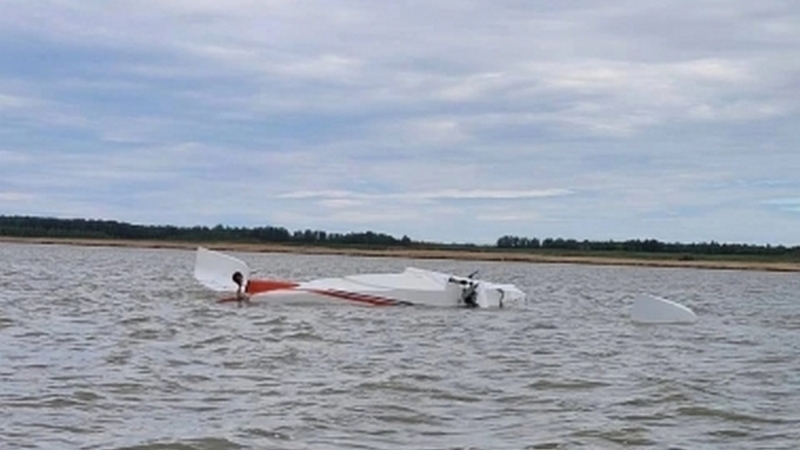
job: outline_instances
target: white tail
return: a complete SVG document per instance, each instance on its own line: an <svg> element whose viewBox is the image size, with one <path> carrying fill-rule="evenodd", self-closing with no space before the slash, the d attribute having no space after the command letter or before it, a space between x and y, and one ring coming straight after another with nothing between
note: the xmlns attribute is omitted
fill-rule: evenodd
<svg viewBox="0 0 800 450"><path fill-rule="evenodd" d="M243 276L245 285L250 274L250 270L246 263L234 257L218 252L201 247L197 248L194 272L195 279L209 289L217 291L235 291L237 286L232 279L233 273L240 272Z"/></svg>

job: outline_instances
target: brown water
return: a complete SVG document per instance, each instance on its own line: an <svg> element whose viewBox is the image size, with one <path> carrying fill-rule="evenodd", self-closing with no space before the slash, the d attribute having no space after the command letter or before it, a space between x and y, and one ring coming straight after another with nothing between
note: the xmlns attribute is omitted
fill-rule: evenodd
<svg viewBox="0 0 800 450"><path fill-rule="evenodd" d="M300 279L377 271L393 271L412 265L465 275L479 268L483 279L516 283L530 294L530 303L519 308L497 311L415 308L374 308L345 305L315 307L262 305L242 308L214 303L215 294L207 292L191 278L194 253L185 251L0 244L0 448L5 449L407 449L800 449L800 278L797 274L384 259L325 256L237 254L261 275ZM636 326L625 318L634 294L644 292L671 298L694 308L701 320L694 326Z"/></svg>

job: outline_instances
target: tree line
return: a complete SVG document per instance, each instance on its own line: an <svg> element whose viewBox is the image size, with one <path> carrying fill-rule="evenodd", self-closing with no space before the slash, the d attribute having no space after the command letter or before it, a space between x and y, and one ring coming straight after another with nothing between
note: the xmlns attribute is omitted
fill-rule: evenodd
<svg viewBox="0 0 800 450"><path fill-rule="evenodd" d="M615 252L638 253L659 253L717 255L789 255L800 256L800 246L790 247L784 246L760 245L710 242L692 243L666 243L654 239L615 241L592 241L586 240L580 241L573 239L549 238L541 239L506 235L497 240L496 247L503 249L524 249L533 250L542 249L563 250L585 252Z"/></svg>
<svg viewBox="0 0 800 450"><path fill-rule="evenodd" d="M268 226L249 228L218 225L211 227L204 226L182 227L167 225L140 225L110 220L76 219L65 219L19 216L0 216L0 236L31 238L70 238L148 240L203 241L278 243L349 245L384 246L405 246L411 244L411 239L405 235L399 239L387 234L370 231L345 233L331 233L319 230L299 230L291 232L287 228Z"/></svg>
<svg viewBox="0 0 800 450"><path fill-rule="evenodd" d="M0 236L30 238L69 238L184 241L195 242L230 242L303 244L384 247L422 247L474 249L478 247L512 251L560 251L711 255L760 255L800 257L800 245L796 247L708 242L700 243L667 243L652 239L617 241L596 241L554 238L541 239L507 235L499 238L494 245L478 246L471 244L445 244L415 241L407 236L397 238L391 235L372 231L343 233L336 233L310 229L291 231L283 227L266 226L249 228L218 225L211 227L203 226L181 227L169 225L141 225L109 220L81 219L68 219L22 216L0 216Z"/></svg>

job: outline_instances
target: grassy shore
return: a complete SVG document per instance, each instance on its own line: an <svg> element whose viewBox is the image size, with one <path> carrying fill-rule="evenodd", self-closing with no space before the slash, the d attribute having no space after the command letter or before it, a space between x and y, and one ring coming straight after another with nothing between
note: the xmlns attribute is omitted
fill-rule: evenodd
<svg viewBox="0 0 800 450"><path fill-rule="evenodd" d="M728 270L747 270L793 272L800 272L800 262L767 257L746 257L736 259L724 256L674 255L649 254L645 255L572 253L562 252L558 253L502 251L477 247L472 249L400 248L376 249L372 248L307 246L260 243L208 242L156 241L96 239L64 238L24 238L0 237L0 242L61 245L148 248L183 249L192 250L199 246L221 251L334 255L428 259L443 259L532 263L555 263L655 267L675 267Z"/></svg>

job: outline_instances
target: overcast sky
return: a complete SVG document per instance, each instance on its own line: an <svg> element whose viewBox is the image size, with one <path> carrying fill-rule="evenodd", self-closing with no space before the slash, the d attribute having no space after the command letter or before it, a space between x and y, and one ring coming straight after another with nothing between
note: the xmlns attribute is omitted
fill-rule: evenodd
<svg viewBox="0 0 800 450"><path fill-rule="evenodd" d="M711 241L799 245L800 237L800 2L793 0L484 0L388 1L366 0L0 0L0 214L110 219L142 224L267 226L347 232L372 230L427 241L492 243L503 234L601 240L639 238L687 242Z"/></svg>

